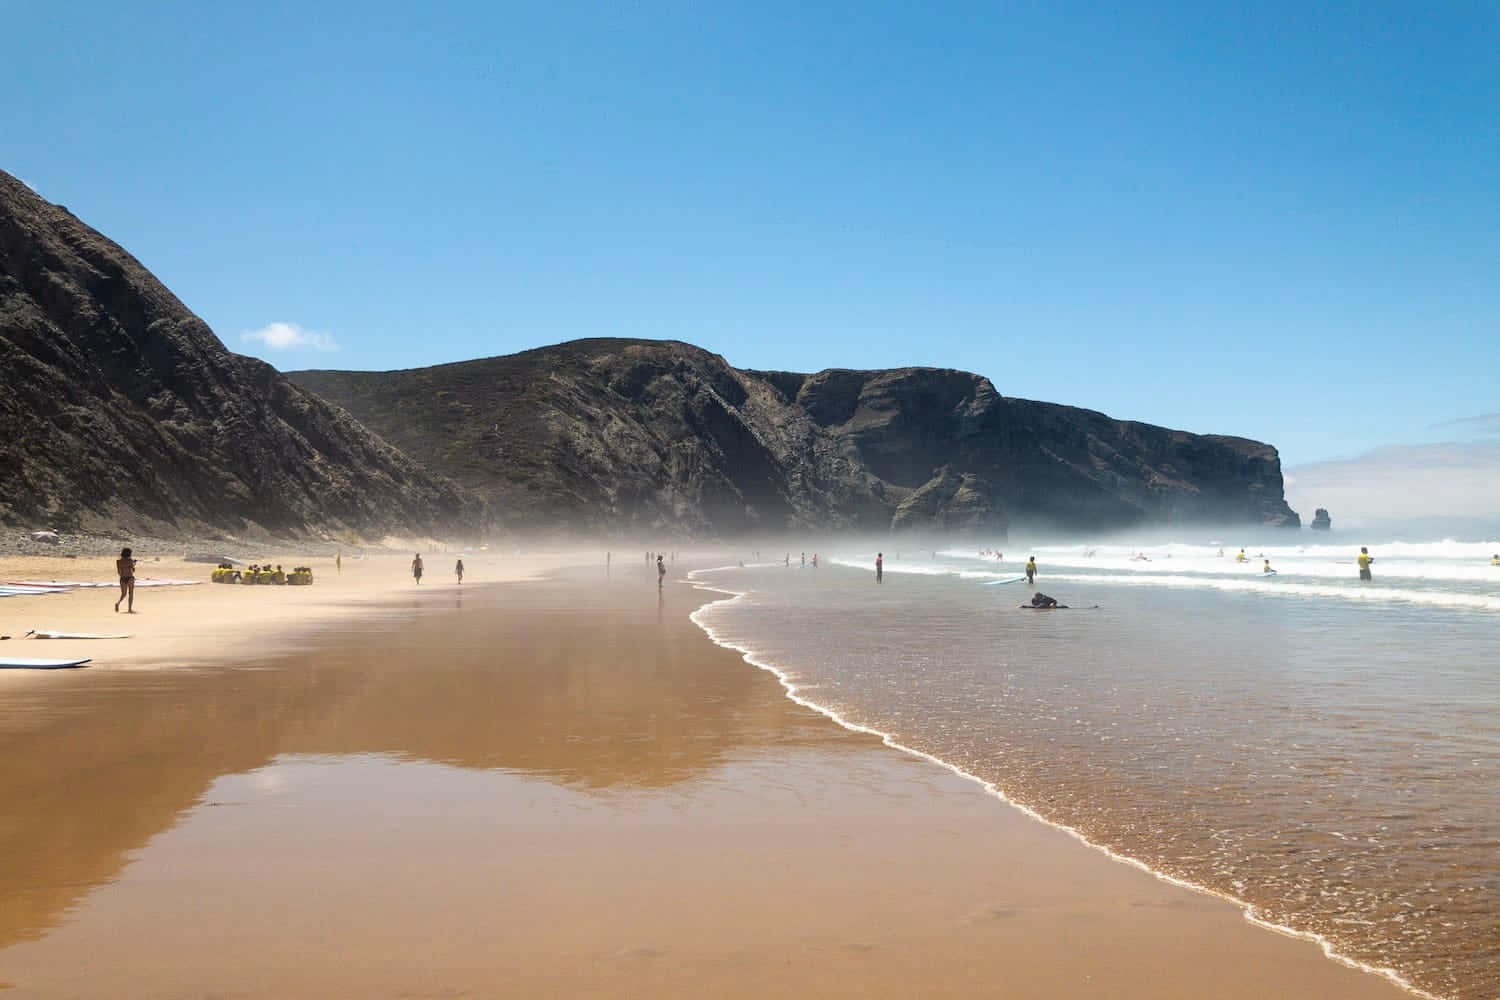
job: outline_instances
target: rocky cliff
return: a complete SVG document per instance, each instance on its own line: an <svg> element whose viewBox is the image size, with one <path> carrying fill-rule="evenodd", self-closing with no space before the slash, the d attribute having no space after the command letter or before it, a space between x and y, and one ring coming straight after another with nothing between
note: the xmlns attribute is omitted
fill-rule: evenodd
<svg viewBox="0 0 1500 1000"><path fill-rule="evenodd" d="M0 171L0 414L0 522L171 533L230 531L305 533L461 532L479 529L482 506L373 435L346 414L289 381L268 364L228 352L211 330L122 248Z"/></svg>
<svg viewBox="0 0 1500 1000"><path fill-rule="evenodd" d="M987 378L965 372L920 368L879 371L828 370L814 374L737 370L715 355L684 343L603 339L578 341L508 356L393 373L305 371L288 374L296 383L338 404L390 442L486 497L511 529L672 530L702 535L811 528L876 531L925 527L995 533L1015 519L1091 531L1145 524L1204 522L1298 525L1297 515L1284 503L1278 454L1270 445L1238 438L1200 435L1110 418L1098 412L1001 396Z"/></svg>

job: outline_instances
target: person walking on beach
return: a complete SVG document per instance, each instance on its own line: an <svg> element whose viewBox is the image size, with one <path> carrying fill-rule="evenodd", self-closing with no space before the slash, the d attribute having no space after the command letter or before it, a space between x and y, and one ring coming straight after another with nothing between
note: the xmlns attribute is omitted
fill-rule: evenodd
<svg viewBox="0 0 1500 1000"><path fill-rule="evenodd" d="M1368 553L1367 547L1361 547L1359 556L1357 558L1359 569L1359 579L1363 581L1372 581L1372 577L1370 566L1374 560Z"/></svg>
<svg viewBox="0 0 1500 1000"><path fill-rule="evenodd" d="M1037 567L1034 556L1029 557L1024 570L1028 585L1033 585L1035 577L1037 573Z"/></svg>
<svg viewBox="0 0 1500 1000"><path fill-rule="evenodd" d="M878 552L875 562L875 575L876 583L879 584L883 582L883 553Z"/></svg>
<svg viewBox="0 0 1500 1000"><path fill-rule="evenodd" d="M341 576L341 551L336 553L336 557L335 561L336 565L336 574Z"/></svg>
<svg viewBox="0 0 1500 1000"><path fill-rule="evenodd" d="M422 574L423 576L423 562L419 553L415 555L412 564L412 573L417 584L420 585Z"/></svg>
<svg viewBox="0 0 1500 1000"><path fill-rule="evenodd" d="M667 572L662 556L658 555L656 561L656 565L658 581L658 585L659 591L663 586L664 582L664 578Z"/></svg>
<svg viewBox="0 0 1500 1000"><path fill-rule="evenodd" d="M462 583L464 572L464 566L461 558L456 561L455 570L458 584L461 585Z"/></svg>
<svg viewBox="0 0 1500 1000"><path fill-rule="evenodd" d="M132 556L132 548L126 547L121 549L121 554L117 561L117 571L119 578L121 591L119 599L115 602L114 611L118 613L121 601L127 602L127 613L133 613L134 577L134 570L137 562Z"/></svg>

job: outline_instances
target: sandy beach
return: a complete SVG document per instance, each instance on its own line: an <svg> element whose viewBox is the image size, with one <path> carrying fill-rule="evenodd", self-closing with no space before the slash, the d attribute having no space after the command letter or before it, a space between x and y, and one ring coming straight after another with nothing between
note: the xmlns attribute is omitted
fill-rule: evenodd
<svg viewBox="0 0 1500 1000"><path fill-rule="evenodd" d="M9 996L655 996L1398 997L1394 985L1327 960L1315 945L1253 927L1229 904L1161 882L1034 821L946 770L881 746L787 700L775 678L711 643L687 616L712 595L683 584L680 564L659 594L640 555L546 577L578 554L468 558L464 587L453 586L452 557L428 557L427 583L413 587L405 556L316 562L313 588L203 586L140 591L137 616L114 615L111 590L0 600L5 635L39 627L132 632L129 641L6 641L14 656L94 655L99 667L71 672L0 672L0 797L0 981ZM0 578L109 578L111 565L70 559L65 571L7 559ZM208 576L208 565L143 562L141 576Z"/></svg>

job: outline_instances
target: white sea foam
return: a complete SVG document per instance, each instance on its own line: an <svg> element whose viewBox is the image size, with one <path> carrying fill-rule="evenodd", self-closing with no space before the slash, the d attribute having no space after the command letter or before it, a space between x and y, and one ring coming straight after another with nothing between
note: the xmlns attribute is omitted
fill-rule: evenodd
<svg viewBox="0 0 1500 1000"><path fill-rule="evenodd" d="M1048 573L1046 580L1130 586L1200 588L1282 597L1315 597L1379 603L1394 602L1500 612L1500 596L1440 591L1353 584L1345 586L1288 582L1278 577L1239 580L1170 575L1125 575Z"/></svg>
<svg viewBox="0 0 1500 1000"><path fill-rule="evenodd" d="M898 742L891 734L844 718L840 713L807 697L788 671L760 656L753 648L725 636L707 620L716 608L726 607L746 598L748 591L734 590L704 582L700 577L722 573L725 568L691 571L687 578L696 588L726 595L701 607L689 617L717 645L740 653L745 662L775 675L790 700L823 715L845 729L879 737L886 746L936 765L979 785L984 791L1035 820L1064 833L1117 862L1130 865L1168 883L1225 900L1237 905L1248 922L1287 936L1317 943L1327 957L1341 964L1379 976L1417 996L1432 1000L1441 1000L1436 995L1420 989L1393 970L1357 961L1338 952L1333 942L1325 936L1277 924L1260 916L1255 906L1235 896L1159 871L1142 861L1095 842L1073 827L1054 822L1024 803L1011 798L995 784L937 756ZM927 575L970 575L932 567L908 566L896 571ZM862 569L872 568L872 561L839 558L830 560L838 565Z"/></svg>

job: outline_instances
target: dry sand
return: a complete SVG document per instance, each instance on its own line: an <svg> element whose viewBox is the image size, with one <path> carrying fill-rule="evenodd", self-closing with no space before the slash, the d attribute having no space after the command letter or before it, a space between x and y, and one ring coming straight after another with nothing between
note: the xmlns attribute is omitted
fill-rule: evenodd
<svg viewBox="0 0 1500 1000"><path fill-rule="evenodd" d="M0 644L0 654L17 657L61 659L91 657L91 669L191 667L286 651L323 623L344 621L373 605L418 599L429 590L456 587L455 562L464 558L466 587L486 582L533 580L561 567L604 558L602 552L554 551L517 555L492 552L424 554L425 572L419 589L411 574L412 553L383 553L341 557L341 569L332 557L310 557L292 552L266 552L264 564L312 567L315 583L310 587L209 584L212 564L186 562L180 555L154 555L137 550L139 581L178 579L205 581L193 586L137 587L133 614L112 610L120 593L118 585L56 594L0 598L0 634L12 637ZM114 581L115 558L0 557L0 581ZM126 640L26 640L28 630L99 634L129 634ZM6 683L26 683L20 671L0 671L0 691Z"/></svg>
<svg viewBox="0 0 1500 1000"><path fill-rule="evenodd" d="M384 581L405 567L396 558L354 570L325 590L318 615L291 600L314 589L202 587L180 595L145 590L133 630L174 653L127 662L158 668L32 674L23 686L0 687L0 979L18 996L659 996L1400 997L1393 985L1326 960L1315 946L1250 926L1231 905L1154 880L1022 815L945 770L887 749L788 701L773 678L710 643L686 615L710 596L673 582L659 597L644 566L633 564L517 586L405 587L394 604ZM96 594L76 622L106 627L116 619ZM300 622L295 654L283 655L279 636Z"/></svg>

